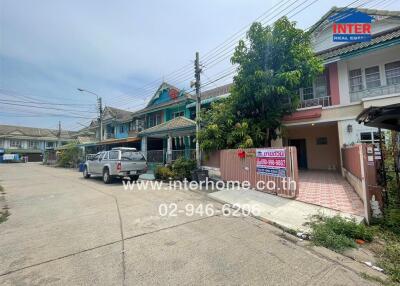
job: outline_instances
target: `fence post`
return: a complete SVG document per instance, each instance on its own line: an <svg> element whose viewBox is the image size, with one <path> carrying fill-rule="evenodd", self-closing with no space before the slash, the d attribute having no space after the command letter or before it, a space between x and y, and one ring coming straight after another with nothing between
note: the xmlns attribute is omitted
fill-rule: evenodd
<svg viewBox="0 0 400 286"><path fill-rule="evenodd" d="M361 170L361 177L363 194L364 208L364 216L366 220L366 221L368 225L370 221L369 200L368 189L366 177L366 165L368 160L366 152L366 147L363 143L362 145L359 145L359 151Z"/></svg>

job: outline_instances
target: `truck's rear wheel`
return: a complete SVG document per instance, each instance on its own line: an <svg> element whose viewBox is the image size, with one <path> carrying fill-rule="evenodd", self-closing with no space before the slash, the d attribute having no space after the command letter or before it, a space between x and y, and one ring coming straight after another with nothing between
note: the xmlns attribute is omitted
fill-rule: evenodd
<svg viewBox="0 0 400 286"><path fill-rule="evenodd" d="M107 169L106 167L103 171L103 182L106 184L110 184L112 180L111 176L110 175L108 167Z"/></svg>
<svg viewBox="0 0 400 286"><path fill-rule="evenodd" d="M129 177L131 178L130 179L133 181L137 181L139 177L139 175L133 175Z"/></svg>

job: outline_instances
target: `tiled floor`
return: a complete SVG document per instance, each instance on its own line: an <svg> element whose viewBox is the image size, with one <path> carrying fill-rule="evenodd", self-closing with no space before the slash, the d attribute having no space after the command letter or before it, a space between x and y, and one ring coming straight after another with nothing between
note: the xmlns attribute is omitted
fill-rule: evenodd
<svg viewBox="0 0 400 286"><path fill-rule="evenodd" d="M339 173L326 171L300 171L299 176L299 194L297 200L318 205L352 214L363 216L363 204L360 198L347 181Z"/></svg>

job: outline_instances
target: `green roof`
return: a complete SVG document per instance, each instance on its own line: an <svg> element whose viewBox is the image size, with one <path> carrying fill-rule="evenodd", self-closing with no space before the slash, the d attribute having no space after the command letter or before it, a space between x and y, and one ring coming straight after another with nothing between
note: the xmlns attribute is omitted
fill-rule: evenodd
<svg viewBox="0 0 400 286"><path fill-rule="evenodd" d="M188 129L194 129L196 125L195 121L192 120L188 118L181 116L180 116L150 128L144 130L139 133L139 136L155 134L160 133L164 133L168 131L174 131Z"/></svg>

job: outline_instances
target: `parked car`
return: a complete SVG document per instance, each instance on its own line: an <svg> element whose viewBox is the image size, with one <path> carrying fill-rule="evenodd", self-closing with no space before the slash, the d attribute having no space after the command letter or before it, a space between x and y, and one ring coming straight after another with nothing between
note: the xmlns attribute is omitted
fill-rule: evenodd
<svg viewBox="0 0 400 286"><path fill-rule="evenodd" d="M147 169L147 163L144 155L136 150L136 148L132 148L118 147L108 151L99 152L93 156L88 156L83 168L83 177L88 178L92 175L102 175L104 183L108 184L115 178L128 178L136 181L139 177L140 174L146 173Z"/></svg>

